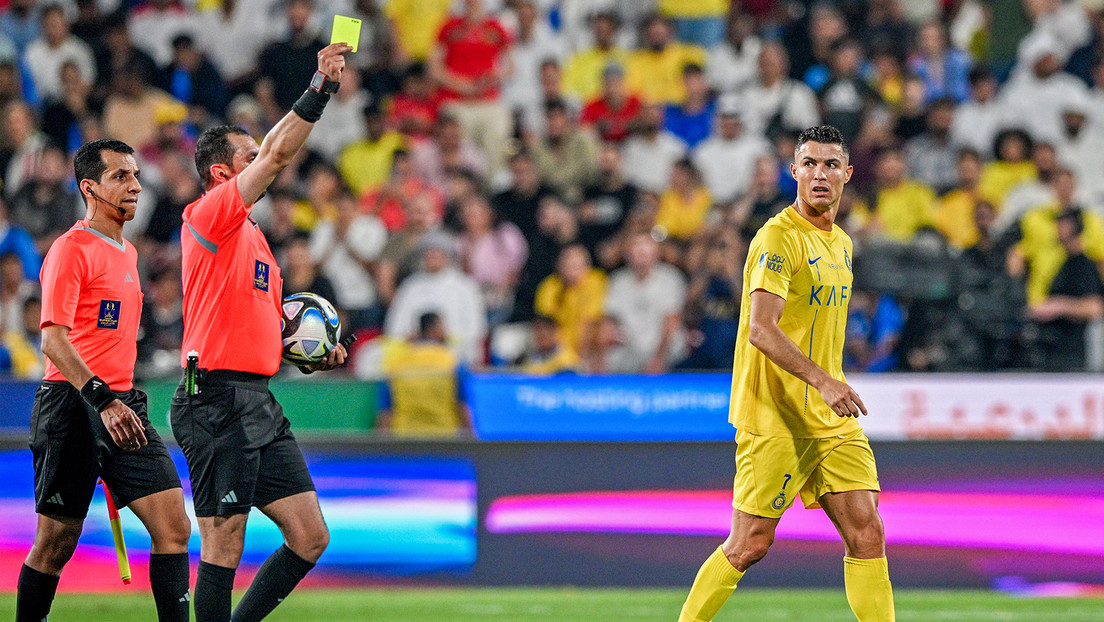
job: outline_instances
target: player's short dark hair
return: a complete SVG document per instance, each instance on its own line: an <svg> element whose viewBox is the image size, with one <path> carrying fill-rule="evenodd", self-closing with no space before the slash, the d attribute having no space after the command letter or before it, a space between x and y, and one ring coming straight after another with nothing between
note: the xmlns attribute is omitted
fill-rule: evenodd
<svg viewBox="0 0 1104 622"><path fill-rule="evenodd" d="M849 156L849 150L847 145L841 132L833 126L827 125L821 125L808 128L802 131L798 136L795 148L795 158L802 145L808 142L816 142L826 144L839 144L845 156Z"/></svg>
<svg viewBox="0 0 1104 622"><path fill-rule="evenodd" d="M101 151L110 151L126 155L134 154L134 149L124 142L113 139L100 139L86 143L79 148L74 157L74 168L75 178L78 184L85 179L89 179L99 182L102 175L108 169L101 155Z"/></svg>
<svg viewBox="0 0 1104 622"><path fill-rule="evenodd" d="M239 126L231 125L220 125L205 130L197 140L195 152L195 163L197 171L206 188L213 180L210 173L210 167L214 164L223 164L231 166L236 149L230 141L228 136L235 135L249 135L245 129Z"/></svg>

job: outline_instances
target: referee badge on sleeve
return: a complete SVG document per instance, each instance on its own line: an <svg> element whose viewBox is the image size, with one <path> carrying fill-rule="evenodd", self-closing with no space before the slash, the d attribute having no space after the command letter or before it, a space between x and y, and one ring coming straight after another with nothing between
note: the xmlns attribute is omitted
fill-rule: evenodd
<svg viewBox="0 0 1104 622"><path fill-rule="evenodd" d="M269 264L257 260L255 263L254 286L255 288L265 292L269 291L270 268Z"/></svg>
<svg viewBox="0 0 1104 622"><path fill-rule="evenodd" d="M97 328L104 329L117 329L119 325L119 321L121 308L121 303L117 300L101 300L100 308L97 323Z"/></svg>

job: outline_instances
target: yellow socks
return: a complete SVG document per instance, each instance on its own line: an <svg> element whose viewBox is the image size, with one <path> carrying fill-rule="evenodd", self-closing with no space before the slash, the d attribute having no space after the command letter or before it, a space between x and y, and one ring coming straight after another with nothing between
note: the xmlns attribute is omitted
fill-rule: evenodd
<svg viewBox="0 0 1104 622"><path fill-rule="evenodd" d="M859 622L895 622L895 617L892 587L889 578L887 561L885 557L873 559L863 559L844 557L844 568L845 588L848 601Z"/></svg>
<svg viewBox="0 0 1104 622"><path fill-rule="evenodd" d="M708 622L714 617L736 588L744 573L733 567L719 546L702 565L690 590L679 618L679 622Z"/></svg>

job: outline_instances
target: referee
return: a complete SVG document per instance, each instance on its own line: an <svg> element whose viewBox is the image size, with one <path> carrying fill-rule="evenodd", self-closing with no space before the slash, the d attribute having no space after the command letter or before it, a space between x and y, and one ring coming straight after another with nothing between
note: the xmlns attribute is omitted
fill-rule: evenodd
<svg viewBox="0 0 1104 622"><path fill-rule="evenodd" d="M260 621L287 596L316 563L330 538L306 464L279 403L268 389L268 379L280 369L282 277L265 237L250 216L251 207L300 149L339 83L349 45L335 42L318 52L318 71L293 108L266 136L261 146L240 127L220 126L206 130L197 141L195 160L206 194L185 208L181 233L185 327L182 352L198 351L198 386L192 391L184 381L172 401L171 420L174 433L187 458L201 539L201 556L195 592L196 618L204 622ZM247 517L251 507L257 507L278 525L286 542L264 563L241 601L231 615L231 594L235 573L242 554ZM345 361L346 351L340 344L311 371L333 369Z"/></svg>
<svg viewBox="0 0 1104 622"><path fill-rule="evenodd" d="M33 546L18 577L16 621L41 622L48 616L62 569L75 550L98 478L107 482L118 507L129 506L151 534L150 579L159 621L186 622L189 618L189 571L187 545L190 533L179 477L163 442L147 418L147 396L132 385L142 298L135 248L123 238L124 223L133 219L141 187L132 147L117 140L97 140L80 147L75 156L75 176L86 205L86 216L53 242L42 267L42 350L47 358L46 376L36 394L32 410L30 445L34 459L37 528Z"/></svg>

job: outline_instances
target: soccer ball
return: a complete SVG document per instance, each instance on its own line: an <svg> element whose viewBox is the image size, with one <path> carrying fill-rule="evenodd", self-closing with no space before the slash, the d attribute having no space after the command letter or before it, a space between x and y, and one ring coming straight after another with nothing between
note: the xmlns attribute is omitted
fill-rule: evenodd
<svg viewBox="0 0 1104 622"><path fill-rule="evenodd" d="M307 365L319 362L339 343L341 329L338 315L332 304L322 297L312 293L304 292L287 296L282 303L282 356L283 360L294 365Z"/></svg>

